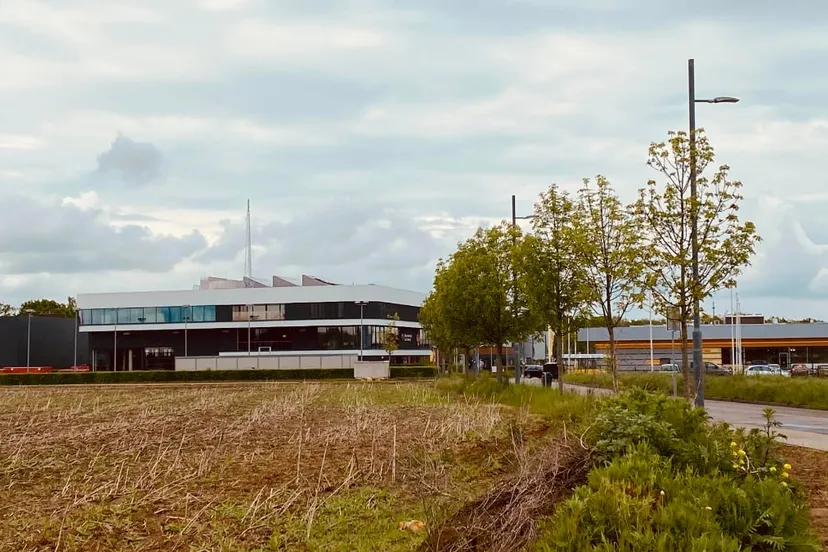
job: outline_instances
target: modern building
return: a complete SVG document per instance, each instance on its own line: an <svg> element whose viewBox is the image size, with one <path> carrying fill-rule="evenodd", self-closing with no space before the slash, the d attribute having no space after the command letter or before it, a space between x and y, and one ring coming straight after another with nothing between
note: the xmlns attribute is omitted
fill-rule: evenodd
<svg viewBox="0 0 828 552"><path fill-rule="evenodd" d="M737 325L702 325L703 339L702 346L704 360L722 365L739 364L738 348L735 337L741 333L742 364L747 365L755 361L777 363L784 367L797 363L813 364L828 363L828 323L795 323L789 324L744 323ZM650 370L650 325L616 328L615 333L618 356L618 369L623 370ZM665 325L652 326L653 357L656 365L671 363L671 358L680 363L680 345L679 332L670 332ZM609 347L607 330L602 328L589 328L589 338L597 353L606 353ZM581 329L578 336L579 341L585 341L587 336L586 330ZM688 347L692 348L692 340L688 336Z"/></svg>
<svg viewBox="0 0 828 552"><path fill-rule="evenodd" d="M16 316L0 316L0 367L48 366L57 369L68 368L76 364L84 364L89 357L87 335L79 334L75 319L55 316L28 316L24 314Z"/></svg>
<svg viewBox="0 0 828 552"><path fill-rule="evenodd" d="M119 370L192 369L196 360L211 368L334 367L351 367L356 359L375 360L389 357L383 346L383 337L394 314L400 319L392 324L398 337L398 348L392 355L391 364L414 364L429 360L431 351L418 320L420 306L425 297L421 293L374 285L336 285L317 278L304 276L300 285L283 278L273 277L273 286L256 279L233 280L208 278L193 290L82 294L77 297L82 333L89 335L93 370ZM197 359L188 365L184 359Z"/></svg>

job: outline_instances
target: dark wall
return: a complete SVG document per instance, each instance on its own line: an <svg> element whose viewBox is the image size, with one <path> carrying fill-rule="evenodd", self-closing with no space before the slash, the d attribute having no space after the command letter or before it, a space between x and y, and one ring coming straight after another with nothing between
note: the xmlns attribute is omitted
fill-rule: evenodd
<svg viewBox="0 0 828 552"><path fill-rule="evenodd" d="M56 368L65 368L74 365L75 337L75 320L71 318L33 316L31 319L30 366L50 366ZM29 320L27 316L17 316L13 317L0 317L0 366L27 366L27 341ZM78 364L85 364L90 362L87 334L78 333Z"/></svg>

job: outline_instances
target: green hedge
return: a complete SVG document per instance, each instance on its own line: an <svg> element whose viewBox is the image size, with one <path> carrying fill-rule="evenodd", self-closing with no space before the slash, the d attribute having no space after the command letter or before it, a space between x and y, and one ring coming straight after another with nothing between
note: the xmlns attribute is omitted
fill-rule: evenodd
<svg viewBox="0 0 828 552"><path fill-rule="evenodd" d="M828 410L828 380L808 377L792 378L769 376L748 377L740 375L737 376L705 376L705 396L709 399L738 400L794 406ZM672 376L667 373L619 373L619 382L622 387L628 389L636 388L665 393L672 393ZM611 387L611 375L604 373L586 374L570 373L564 378L567 383L600 387ZM683 377L678 375L678 393L683 394Z"/></svg>
<svg viewBox="0 0 828 552"><path fill-rule="evenodd" d="M95 372L78 373L64 372L33 374L12 374L0 375L0 385L44 385L89 384L143 383L242 381L326 380L339 379L350 379L354 377L352 369L291 369L287 370L216 370L194 371L151 371ZM428 378L436 376L436 367L415 366L411 367L391 367L391 378Z"/></svg>

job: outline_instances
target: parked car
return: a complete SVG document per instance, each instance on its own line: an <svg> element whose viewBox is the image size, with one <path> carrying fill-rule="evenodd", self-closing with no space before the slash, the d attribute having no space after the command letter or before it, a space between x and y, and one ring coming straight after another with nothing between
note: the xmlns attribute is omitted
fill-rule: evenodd
<svg viewBox="0 0 828 552"><path fill-rule="evenodd" d="M748 367L745 371L745 376L790 376L787 372L781 370L778 365L773 365L766 364L762 365L753 365Z"/></svg>
<svg viewBox="0 0 828 552"><path fill-rule="evenodd" d="M721 366L711 362L705 362L705 370L706 374L711 375L732 375L731 369Z"/></svg>
<svg viewBox="0 0 828 552"><path fill-rule="evenodd" d="M660 371L665 372L680 372L680 370L678 364L664 364L659 367Z"/></svg>
<svg viewBox="0 0 828 552"><path fill-rule="evenodd" d="M527 365L524 369L523 374L525 378L536 378L540 379L543 375L543 365Z"/></svg>
<svg viewBox="0 0 828 552"><path fill-rule="evenodd" d="M811 370L808 365L799 363L791 365L790 370L790 376L807 376L811 374Z"/></svg>

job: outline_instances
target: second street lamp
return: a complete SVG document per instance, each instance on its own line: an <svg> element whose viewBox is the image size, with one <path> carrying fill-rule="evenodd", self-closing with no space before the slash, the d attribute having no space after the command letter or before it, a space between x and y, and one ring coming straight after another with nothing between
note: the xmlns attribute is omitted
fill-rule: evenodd
<svg viewBox="0 0 828 552"><path fill-rule="evenodd" d="M512 227L514 231L517 226L517 220L526 220L533 219L535 215L531 215L519 217L516 214L516 195L511 195L512 219ZM520 363L516 350L514 350L515 356L515 365L514 370L515 384L520 383L521 376ZM517 280L515 271L513 266L512 271L512 279L513 307L517 300ZM515 245L513 237L513 247ZM521 344L521 353L522 351L522 342Z"/></svg>
<svg viewBox="0 0 828 552"><path fill-rule="evenodd" d="M722 103L736 103L740 100L734 97L726 96L721 96L710 99L696 99L695 92L694 59L688 59L689 106L689 131L690 165L691 221L692 273L693 308L693 365L696 382L696 406L704 407L704 369L702 349L702 335L700 319L700 294L701 288L699 280L699 253L698 230L699 202L697 192L696 126L695 103L717 104Z"/></svg>

